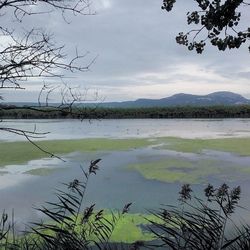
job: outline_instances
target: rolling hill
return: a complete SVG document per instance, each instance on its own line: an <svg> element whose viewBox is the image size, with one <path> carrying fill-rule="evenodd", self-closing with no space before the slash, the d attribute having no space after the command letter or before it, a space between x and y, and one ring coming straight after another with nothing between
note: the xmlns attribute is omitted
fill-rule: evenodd
<svg viewBox="0 0 250 250"><path fill-rule="evenodd" d="M102 103L98 105L102 107L117 108L150 107L160 107L183 106L203 106L226 105L231 105L250 104L250 100L245 98L242 96L232 92L222 91L220 92L216 92L206 95L196 95L180 93L172 96L160 99L138 99L134 101L116 102L112 102Z"/></svg>
<svg viewBox="0 0 250 250"><path fill-rule="evenodd" d="M238 94L231 92L223 91L216 92L206 95L198 95L179 93L169 97L158 99L138 99L134 101L114 102L92 103L83 103L80 105L87 107L91 107L96 106L108 108L135 108L146 107L144 108L153 107L162 107L185 106L207 106L224 105L226 106L231 105L235 105L250 104L250 100ZM24 102L26 103L14 102L2 102L0 105L13 105L18 107L27 106L37 106L39 103L32 103ZM57 106L57 103L52 103L51 106Z"/></svg>

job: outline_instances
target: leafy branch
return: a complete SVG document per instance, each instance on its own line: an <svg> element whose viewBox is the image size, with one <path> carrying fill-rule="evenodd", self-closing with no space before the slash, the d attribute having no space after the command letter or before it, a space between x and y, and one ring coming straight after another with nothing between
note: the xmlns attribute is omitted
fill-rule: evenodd
<svg viewBox="0 0 250 250"><path fill-rule="evenodd" d="M206 45L206 41L210 41L210 44L218 48L219 50L224 51L227 49L231 49L240 48L245 43L250 41L250 27L242 28L240 24L242 16L245 12L237 10L240 6L247 7L250 5L242 0L212 0L214 1L206 0L193 0L197 3L199 10L192 11L187 13L187 24L198 26L200 28L191 30L187 32L180 32L176 37L176 41L178 44L186 46L190 50L195 50L199 55L203 52ZM162 9L170 12L173 8L176 0L163 0ZM250 52L250 45L249 50Z"/></svg>

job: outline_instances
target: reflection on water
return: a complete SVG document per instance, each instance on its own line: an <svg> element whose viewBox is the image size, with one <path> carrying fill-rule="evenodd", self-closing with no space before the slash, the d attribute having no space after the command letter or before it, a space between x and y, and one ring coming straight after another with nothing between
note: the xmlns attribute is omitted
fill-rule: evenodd
<svg viewBox="0 0 250 250"><path fill-rule="evenodd" d="M0 168L0 190L10 187L15 186L17 186L22 183L27 183L30 179L34 178L34 176L24 173L30 170L39 169L44 167L45 168L58 168L59 165L60 167L61 162L59 159L55 158L43 158L45 159L35 160L30 161L26 164L20 165L10 165L3 167L5 168Z"/></svg>
<svg viewBox="0 0 250 250"><path fill-rule="evenodd" d="M186 153L158 149L154 147L129 151L119 152L72 153L63 157L68 161L64 162L57 159L49 158L31 161L23 165L12 165L0 170L0 195L1 199L0 210L6 209L8 211L15 207L16 217L28 222L40 214L31 207L39 207L46 201L55 199L54 190L63 182L69 182L76 178L83 178L80 165L86 167L92 159L102 158L100 169L97 175L91 178L85 198L85 204L95 203L97 208L121 209L127 202L133 202L132 212L145 212L145 209L156 208L163 204L176 204L180 183L167 183L154 180L146 180L142 175L135 171L130 171L125 168L131 164L140 163L172 158L196 161L203 160L214 160L220 163L220 167L229 170L217 177L211 176L206 180L216 185L230 181L230 186L241 185L243 192L242 205L250 204L250 173L240 175L240 171L237 172L237 167L249 167L250 157L242 157L228 153L206 150L202 151L202 154ZM81 122L76 120L39 120L35 121L21 120L8 120L0 125L33 130L36 123L36 130L42 132L50 131L51 133L44 139L66 139L98 137L114 138L174 136L192 138L206 138L250 136L250 119L206 120L154 120L146 119L142 120L106 120L89 122L85 121ZM34 176L24 173L27 171L41 168L65 168L65 171L55 172L48 176ZM13 141L23 139L7 133L0 136L2 140ZM204 184L198 184L192 187L198 195L204 189ZM238 172L239 179L235 177Z"/></svg>
<svg viewBox="0 0 250 250"><path fill-rule="evenodd" d="M147 180L142 175L135 171L129 171L126 166L136 163L142 163L175 157L179 159L194 160L206 159L215 160L221 163L221 169L226 168L225 175L217 176L220 178L208 177L207 181L212 182L215 186L219 185L223 182L227 182L231 186L241 185L243 189L243 197L242 204L250 204L250 173L242 178L232 178L230 168L234 169L236 161L239 167L247 167L250 158L227 154L225 159L224 153L209 151L203 154L183 153L165 150L156 150L150 147L145 149L137 149L132 151L116 152L103 152L87 154L81 153L73 153L64 157L68 162L63 162L56 159L48 159L32 161L25 165L7 167L6 169L13 172L7 175L0 176L0 191L1 199L0 210L6 209L10 212L12 208L16 208L16 216L23 220L30 220L38 216L37 212L31 208L44 205L44 201L51 201L55 199L54 192L55 188L63 187L60 183L69 182L76 178L83 178L80 166L87 167L92 159L103 158L99 165L101 166L96 176L92 176L88 186L85 198L85 205L96 204L96 208L121 209L127 202L133 202L132 212L144 212L148 209L158 208L162 203L167 204L176 204L181 183L167 183L154 180ZM60 167L66 169L61 172L56 172L48 176L32 176L22 173L31 168L40 168L41 166L46 167L53 168ZM192 186L195 191L196 195L200 195L206 184L197 184ZM9 181L8 185L5 183Z"/></svg>
<svg viewBox="0 0 250 250"><path fill-rule="evenodd" d="M32 178L30 175L24 175L21 173L14 173L16 174L6 172L6 174L4 171L4 174L0 176L1 183L0 188L0 189L4 189L10 187L16 186L16 188L19 184L24 183L28 181Z"/></svg>
<svg viewBox="0 0 250 250"><path fill-rule="evenodd" d="M61 164L61 160L56 158L45 158L43 159L29 161L27 164L21 165L11 165L5 166L5 167L0 169L0 173L2 172L6 172L6 171L10 174L16 175L14 174L22 174L28 171L33 169L46 168L54 168L58 167L59 164ZM0 190L2 187L2 182L0 185Z"/></svg>
<svg viewBox="0 0 250 250"><path fill-rule="evenodd" d="M70 120L6 120L1 122L1 126L17 128L22 128L26 130L41 132L50 132L44 139L68 139L91 138L121 138L144 137L155 137L170 136L188 138L209 138L232 137L244 136L245 137L250 137L250 119L223 119L219 120L215 119L139 119L101 120L83 121L68 119ZM16 140L24 140L24 138L6 132L1 134L1 140L15 141Z"/></svg>

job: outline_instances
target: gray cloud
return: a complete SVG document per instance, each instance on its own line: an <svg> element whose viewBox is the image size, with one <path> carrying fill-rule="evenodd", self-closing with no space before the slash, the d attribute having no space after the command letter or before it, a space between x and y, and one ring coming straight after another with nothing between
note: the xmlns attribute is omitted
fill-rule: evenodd
<svg viewBox="0 0 250 250"><path fill-rule="evenodd" d="M250 85L248 81L250 72L249 55L246 48L222 53L209 45L204 53L200 56L175 43L175 36L178 32L187 30L185 11L195 8L187 0L180 1L172 13L166 13L160 9L162 0L95 0L93 7L97 11L97 15L71 17L69 25L65 23L59 13L49 14L46 19L42 16L34 17L35 23L48 29L55 33L55 38L58 42L66 45L66 51L70 54L74 53L75 47L84 52L91 51L82 63L87 64L93 58L98 55L96 62L91 67L90 71L86 73L78 73L74 75L69 75L67 81L74 84L96 89L105 96L107 101L135 99L141 97L149 97L160 98L178 92L206 93L218 90L229 90L244 94L250 98ZM30 94L22 94L22 98L32 98ZM27 26L32 25L27 21Z"/></svg>

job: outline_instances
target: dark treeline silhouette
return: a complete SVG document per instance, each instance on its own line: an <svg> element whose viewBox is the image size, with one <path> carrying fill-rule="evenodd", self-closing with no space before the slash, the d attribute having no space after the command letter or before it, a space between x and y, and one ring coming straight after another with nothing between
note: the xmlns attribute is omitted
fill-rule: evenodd
<svg viewBox="0 0 250 250"><path fill-rule="evenodd" d="M158 118L250 118L250 105L239 105L235 106L188 106L168 107L136 108L105 108L99 107L95 108L91 107L79 108L72 108L71 112L68 111L68 107L58 109L51 107L45 107L41 108L35 107L25 107L3 106L0 107L0 118L3 119L61 119L65 118L82 119L124 119L149 118L153 119Z"/></svg>

